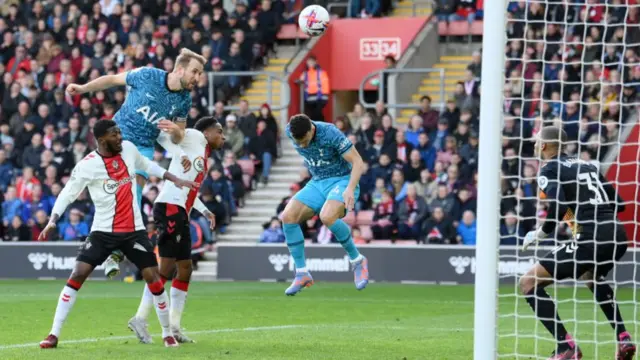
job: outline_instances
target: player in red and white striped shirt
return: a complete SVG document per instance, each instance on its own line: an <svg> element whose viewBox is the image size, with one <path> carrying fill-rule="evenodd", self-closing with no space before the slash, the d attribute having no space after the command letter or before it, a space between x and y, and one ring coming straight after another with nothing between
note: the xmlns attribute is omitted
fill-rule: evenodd
<svg viewBox="0 0 640 360"><path fill-rule="evenodd" d="M51 332L40 344L41 348L57 348L59 335L63 324L76 299L77 292L96 266L101 265L114 250L121 250L140 270L153 295L153 299L162 329L165 346L171 347L179 345L171 334L167 294L161 281L152 245L147 236L136 197L135 178L137 170L142 170L152 175L171 181L178 187L195 188L199 185L192 181L182 180L141 155L135 146L129 142L123 142L121 133L116 123L110 120L101 120L94 126L94 135L98 143L98 150L92 152L76 165L69 180L56 200L49 223L39 236L39 240L44 240L49 232L56 229L56 223L60 218L68 205L74 201L84 189L88 189L96 208L91 233L81 248L73 271L60 295Z"/></svg>
<svg viewBox="0 0 640 360"><path fill-rule="evenodd" d="M212 231L215 226L215 217L197 197L198 188L188 189L181 189L170 183L166 183L154 203L153 217L158 233L158 246L160 258L160 274L163 282L174 274L177 266L177 275L173 277L171 291L170 327L173 335L179 343L194 342L182 333L180 324L192 271L191 250L191 237L189 217L191 210L195 209L210 220ZM168 170L178 172L183 170L182 157L186 155L193 165L184 175L185 179L192 180L199 184L203 181L208 171L208 161L211 151L221 149L225 140L221 125L212 117L204 117L197 121L194 129L186 129L183 141L178 145L173 144L167 135L162 135L158 140L163 147L174 155ZM128 325L142 343L151 343L152 339L148 331L147 318L153 304L150 286L145 286L140 306L135 316L129 320Z"/></svg>

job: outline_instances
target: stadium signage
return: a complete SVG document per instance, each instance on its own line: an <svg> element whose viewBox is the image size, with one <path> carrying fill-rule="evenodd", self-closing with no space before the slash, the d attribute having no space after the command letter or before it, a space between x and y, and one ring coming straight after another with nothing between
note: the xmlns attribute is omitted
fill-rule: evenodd
<svg viewBox="0 0 640 360"><path fill-rule="evenodd" d="M401 40L399 37L391 38L377 37L379 38L360 38L360 61L377 61L384 60L387 56L391 56L397 60L400 56L401 52Z"/></svg>
<svg viewBox="0 0 640 360"><path fill-rule="evenodd" d="M361 252L368 257L370 274L373 281L384 282L426 283L439 284L473 284L475 280L476 265L475 246L429 245L402 246L396 245L360 245ZM270 281L288 281L292 279L294 271L294 264L284 244L223 244L218 244L218 276L219 280ZM353 278L348 260L342 247L333 244L327 245L306 245L307 266L313 274L314 280L323 281L339 281L350 282ZM537 259L533 251L521 252L516 247L508 246L500 249L500 258L497 275L503 284L512 284L534 264ZM636 254L640 254L640 250L631 249L624 257L614 273L620 286L627 286L634 283L635 273L640 271L640 262L636 260ZM544 247L537 252L539 257L552 249ZM242 265L249 263L253 266Z"/></svg>
<svg viewBox="0 0 640 360"><path fill-rule="evenodd" d="M23 242L21 243L8 243L0 244L0 278L45 279L67 279L75 264L78 248L83 243L77 242ZM91 277L94 278L104 278L104 274L102 264L96 268ZM131 265L125 264L125 268Z"/></svg>

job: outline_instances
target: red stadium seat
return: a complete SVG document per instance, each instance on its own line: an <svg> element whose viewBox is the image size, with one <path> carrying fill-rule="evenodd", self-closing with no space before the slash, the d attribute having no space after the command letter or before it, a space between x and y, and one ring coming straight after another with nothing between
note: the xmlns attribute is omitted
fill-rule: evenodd
<svg viewBox="0 0 640 360"><path fill-rule="evenodd" d="M373 221L374 211L360 211L359 213L358 211L356 223L359 225L367 225L365 226L371 225L372 221Z"/></svg>
<svg viewBox="0 0 640 360"><path fill-rule="evenodd" d="M373 238L373 236L372 231L370 226L361 226L359 227L360 229L362 238L366 240L372 240Z"/></svg>
<svg viewBox="0 0 640 360"><path fill-rule="evenodd" d="M299 30L298 26L294 24L284 24L281 28L277 35L277 39L282 40L286 40L305 39L309 36Z"/></svg>
<svg viewBox="0 0 640 360"><path fill-rule="evenodd" d="M246 174L252 177L254 176L255 172L255 166L252 160L246 159L241 159L237 160L238 165L242 168L244 174Z"/></svg>
<svg viewBox="0 0 640 360"><path fill-rule="evenodd" d="M448 23L443 21L438 23L438 29L439 35L444 36L455 36L478 35L482 35L483 29L483 21L474 21L471 25L466 21L457 21Z"/></svg>

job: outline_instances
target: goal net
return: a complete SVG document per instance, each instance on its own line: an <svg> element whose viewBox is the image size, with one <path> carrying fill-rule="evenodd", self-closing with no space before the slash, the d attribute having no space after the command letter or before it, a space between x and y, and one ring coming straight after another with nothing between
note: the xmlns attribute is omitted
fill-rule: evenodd
<svg viewBox="0 0 640 360"><path fill-rule="evenodd" d="M482 97L490 91L502 91L503 117L502 142L499 263L497 271L499 280L496 354L501 359L547 359L556 347L556 341L537 318L520 290L519 278L549 251L573 253L572 243L577 231L572 225L570 213L556 226L556 233L527 252L520 249L525 234L541 225L549 210L540 197L537 179L541 164L534 154L534 137L545 126L554 125L562 127L569 137L562 145L565 153L596 165L606 181L612 183L626 204L626 210L617 215L629 238L630 247L604 281L614 289L627 330L635 340L640 339L638 330L637 259L633 245L638 237L638 185L640 152L638 135L637 92L640 87L640 7L635 0L531 0L507 2L506 41L503 89L487 89L482 81ZM568 278L545 288L556 303L560 318L580 348L585 359L614 359L619 339L586 283ZM595 203L606 201L607 196L597 178L579 180L587 185ZM612 243L617 234L611 233Z"/></svg>

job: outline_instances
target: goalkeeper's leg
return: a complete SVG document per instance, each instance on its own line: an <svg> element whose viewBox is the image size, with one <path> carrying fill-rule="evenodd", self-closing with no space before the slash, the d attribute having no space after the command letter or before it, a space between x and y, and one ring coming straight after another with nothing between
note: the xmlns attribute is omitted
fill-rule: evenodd
<svg viewBox="0 0 640 360"><path fill-rule="evenodd" d="M587 272L582 278L582 280L587 280L587 286L592 292L602 311L606 316L615 332L619 342L616 360L628 360L632 359L636 351L636 347L633 343L630 335L627 331L617 303L616 303L614 291L606 282L605 278L601 276L594 280L594 276L593 272Z"/></svg>
<svg viewBox="0 0 640 360"><path fill-rule="evenodd" d="M540 263L536 263L520 280L520 288L526 300L532 308L537 317L548 331L553 335L557 342L557 346L550 359L556 360L569 359L582 359L582 353L576 345L572 338L568 333L558 314L556 304L546 292L545 287L553 283L553 278L549 271Z"/></svg>

